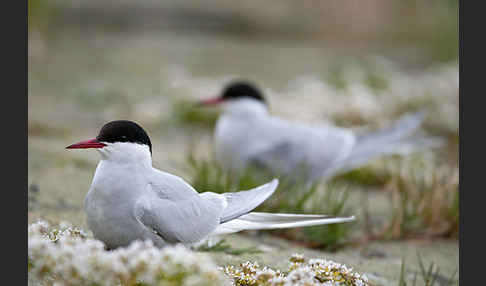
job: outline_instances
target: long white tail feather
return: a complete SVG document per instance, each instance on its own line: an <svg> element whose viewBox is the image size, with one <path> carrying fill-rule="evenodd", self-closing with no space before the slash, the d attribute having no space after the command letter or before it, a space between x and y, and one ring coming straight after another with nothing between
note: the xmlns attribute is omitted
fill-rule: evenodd
<svg viewBox="0 0 486 286"><path fill-rule="evenodd" d="M289 214L278 213L278 214L258 212L252 212L219 225L215 231L211 235L211 236L238 232L244 230L280 229L285 228L303 227L338 223L349 222L355 220L355 216L347 217L337 217L322 215Z"/></svg>
<svg viewBox="0 0 486 286"><path fill-rule="evenodd" d="M422 110L413 114L408 114L403 116L391 127L374 132L359 136L353 149L347 158L326 170L322 177L329 178L339 173L342 173L357 168L364 165L372 159L376 158L383 155L388 155L395 154L406 155L421 149L442 147L446 143L443 138L435 137L416 136L412 137L407 137L415 131L420 125L424 119L426 114L426 110Z"/></svg>
<svg viewBox="0 0 486 286"><path fill-rule="evenodd" d="M378 141L384 141L391 142L402 139L402 138L412 134L422 123L426 116L428 112L424 109L419 111L412 114L406 114L400 117L392 126L385 128L372 132L360 135L358 135L357 140L360 146L368 146L372 147L374 145L367 143L372 143Z"/></svg>
<svg viewBox="0 0 486 286"><path fill-rule="evenodd" d="M416 152L421 149L442 147L446 142L443 138L433 137L424 137L420 138L409 138L398 142L390 143L385 143L382 145L377 145L375 149L364 150L360 153L353 153L344 161L335 165L333 169L328 169L323 177L328 178L340 173L346 172L364 165L374 158L384 155L390 155L394 154L401 155L407 155Z"/></svg>

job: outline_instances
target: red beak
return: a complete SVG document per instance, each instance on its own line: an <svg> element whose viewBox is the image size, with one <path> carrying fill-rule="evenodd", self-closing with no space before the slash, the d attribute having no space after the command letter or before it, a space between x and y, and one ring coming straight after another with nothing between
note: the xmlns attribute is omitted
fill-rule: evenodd
<svg viewBox="0 0 486 286"><path fill-rule="evenodd" d="M201 106L213 106L218 105L224 101L221 97L216 97L214 98L208 99L200 101L198 105Z"/></svg>
<svg viewBox="0 0 486 286"><path fill-rule="evenodd" d="M66 149L77 149L96 148L102 148L108 145L105 144L100 142L96 139L92 139L90 140L83 141L67 146Z"/></svg>

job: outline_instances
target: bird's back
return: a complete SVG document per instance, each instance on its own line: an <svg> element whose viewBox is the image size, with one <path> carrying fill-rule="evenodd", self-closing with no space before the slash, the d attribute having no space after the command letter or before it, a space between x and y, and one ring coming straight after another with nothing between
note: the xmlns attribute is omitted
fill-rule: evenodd
<svg viewBox="0 0 486 286"><path fill-rule="evenodd" d="M298 167L306 166L311 177L318 176L329 166L345 157L350 151L355 141L354 135L351 131L331 126L314 126L307 124L288 121L272 116L266 116L258 118L248 118L244 120L230 116L222 116L218 121L215 133L216 152L218 159L226 168L237 171L242 170L250 164L262 166L268 169L273 173L287 175L296 171Z"/></svg>

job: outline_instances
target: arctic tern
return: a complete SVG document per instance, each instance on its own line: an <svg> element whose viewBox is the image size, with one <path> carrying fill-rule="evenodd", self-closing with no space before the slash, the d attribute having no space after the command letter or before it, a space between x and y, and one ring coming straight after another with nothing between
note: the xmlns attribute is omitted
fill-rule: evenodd
<svg viewBox="0 0 486 286"><path fill-rule="evenodd" d="M199 244L216 236L246 230L289 228L347 222L354 220L354 217L337 217L322 215L277 214L272 213L250 212L273 194L278 185L278 179L250 190L219 194L211 192L199 193L180 177L152 168L152 145L149 137L142 127L133 121L118 120L104 124L96 138L70 145L66 149L77 149L94 148L99 151L101 158L94 175L90 189L85 198L85 208L88 225L96 238L104 242L109 249L127 245L134 240L150 240L158 247L179 243L190 246Z"/></svg>
<svg viewBox="0 0 486 286"><path fill-rule="evenodd" d="M220 96L201 101L198 106L222 106L222 112L217 121L214 133L214 149L216 158L225 170L235 174L241 173L249 167L253 167L268 172L273 176L289 177L294 181L311 183L318 179L324 179L362 166L370 160L382 155L391 154L405 154L420 148L441 146L444 142L439 138L410 136L420 125L426 114L424 110L401 117L393 126L366 134L356 134L352 130L329 125L313 125L289 121L270 115L267 102L257 87L247 81L234 81L226 86Z"/></svg>

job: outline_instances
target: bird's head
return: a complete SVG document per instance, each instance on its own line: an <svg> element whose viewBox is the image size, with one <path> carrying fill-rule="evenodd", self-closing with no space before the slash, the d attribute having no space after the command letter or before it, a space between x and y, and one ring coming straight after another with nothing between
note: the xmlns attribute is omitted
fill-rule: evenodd
<svg viewBox="0 0 486 286"><path fill-rule="evenodd" d="M102 159L121 161L135 161L139 160L143 161L147 159L151 160L152 146L149 136L141 126L134 122L126 120L117 120L104 124L96 138L76 143L66 147L68 149L83 149L94 148L98 150L102 156Z"/></svg>
<svg viewBox="0 0 486 286"><path fill-rule="evenodd" d="M258 88L252 84L246 81L234 81L227 85L223 90L219 96L202 101L198 104L201 106L221 106L225 112L266 112L268 107L266 100Z"/></svg>

